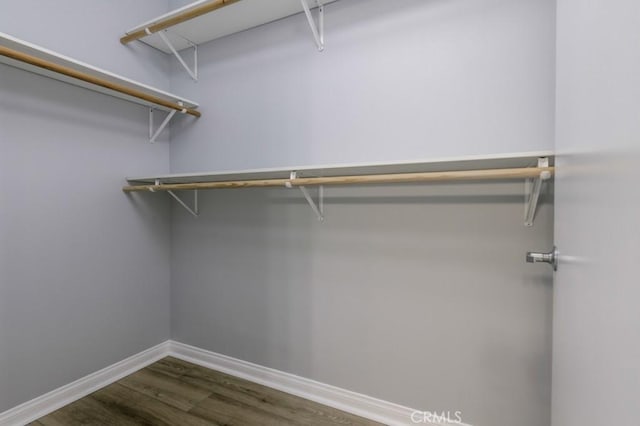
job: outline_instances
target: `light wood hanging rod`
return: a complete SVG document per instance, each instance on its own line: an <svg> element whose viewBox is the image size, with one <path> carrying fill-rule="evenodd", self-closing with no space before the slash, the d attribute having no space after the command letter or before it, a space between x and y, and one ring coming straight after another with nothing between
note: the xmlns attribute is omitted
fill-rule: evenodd
<svg viewBox="0 0 640 426"><path fill-rule="evenodd" d="M152 103L192 115L196 117L200 117L201 113L194 109L185 107L176 103L166 100L133 88L85 73L66 66L62 65L2 46L0 46L0 55L41 68L45 69L105 88Z"/></svg>
<svg viewBox="0 0 640 426"><path fill-rule="evenodd" d="M121 37L119 41L123 44L127 44L133 41L181 23L197 17L237 2L238 0L216 0L185 11L175 15L153 23L147 27L132 32Z"/></svg>
<svg viewBox="0 0 640 426"><path fill-rule="evenodd" d="M506 180L543 177L547 178L553 175L554 167L532 167L526 168L491 169L479 170L448 171L365 175L297 178L293 179L282 178L276 179L264 179L206 182L148 185L131 185L123 187L123 192L188 190L263 187L288 187L322 185L378 184L394 183L465 181L492 180Z"/></svg>

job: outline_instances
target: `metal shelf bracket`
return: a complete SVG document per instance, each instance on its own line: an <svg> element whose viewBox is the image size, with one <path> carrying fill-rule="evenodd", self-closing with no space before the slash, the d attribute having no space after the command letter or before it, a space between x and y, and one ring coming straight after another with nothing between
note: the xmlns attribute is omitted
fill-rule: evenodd
<svg viewBox="0 0 640 426"><path fill-rule="evenodd" d="M194 192L194 204L193 208L191 207L177 195L171 190L167 190L166 192L182 206L186 210L195 217L199 217L199 208L198 191L197 188ZM160 180L156 179L155 184L156 186L160 186L161 184ZM156 191L150 188L151 193Z"/></svg>
<svg viewBox="0 0 640 426"><path fill-rule="evenodd" d="M176 110L171 110L167 115L163 121L155 131L154 128L154 109L153 107L149 109L149 142L154 143L159 135L165 128L176 113ZM178 103L181 105L182 107L182 103Z"/></svg>
<svg viewBox="0 0 640 426"><path fill-rule="evenodd" d="M524 224L527 228L533 226L535 216L538 202L543 182L551 178L551 173L547 171L542 171L539 177L532 179L527 179L525 182L525 205ZM538 161L537 167L543 168L544 167L549 167L549 159L546 157L540 157Z"/></svg>
<svg viewBox="0 0 640 426"><path fill-rule="evenodd" d="M176 57L179 62L189 75L194 81L198 81L198 52L196 44L182 37L193 49L193 61L194 59L193 69L190 68L182 57L165 34L166 30L157 33L162 40L167 46L171 50L172 54ZM145 28L145 32L149 35L152 34L149 28Z"/></svg>
<svg viewBox="0 0 640 426"><path fill-rule="evenodd" d="M305 186L297 186L301 191L304 197L315 214L320 222L324 221L323 211L324 209L324 189L323 185L318 185L318 204L314 201L309 192ZM297 179L297 172L293 170L290 174L290 181ZM288 182L284 185L288 188L292 188L294 186L290 183L292 182Z"/></svg>
<svg viewBox="0 0 640 426"><path fill-rule="evenodd" d="M318 10L318 21L317 26L314 19L309 6L306 0L300 0L306 16L313 36L316 44L319 51L324 51L324 6L322 0L312 0L317 4Z"/></svg>

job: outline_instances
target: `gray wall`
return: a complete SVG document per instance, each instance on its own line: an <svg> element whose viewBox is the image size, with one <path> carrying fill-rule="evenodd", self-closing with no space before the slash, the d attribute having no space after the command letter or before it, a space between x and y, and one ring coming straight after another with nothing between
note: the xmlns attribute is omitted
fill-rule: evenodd
<svg viewBox="0 0 640 426"><path fill-rule="evenodd" d="M169 165L168 137L155 145L146 143L147 111L141 106L0 65L0 282L0 412L63 385L163 341L169 337L169 212L167 199L138 200L124 196L120 190L126 174L167 172ZM123 30L166 9L167 1L73 1L57 2L31 0L0 4L0 30L59 52L161 87L168 87L167 58L139 45L132 49L122 47L117 38Z"/></svg>
<svg viewBox="0 0 640 426"><path fill-rule="evenodd" d="M556 239L562 256L554 291L553 426L571 426L615 424L637 424L640 417L640 368L640 324L638 264L640 252L640 199L638 191L640 152L640 57L638 48L640 4L637 0L618 0L603 2L589 2L577 0L558 0L558 52L557 143L560 164L557 182L557 208Z"/></svg>
<svg viewBox="0 0 640 426"><path fill-rule="evenodd" d="M534 229L523 228L522 183L419 187L328 188L327 222L319 225L298 192L282 190L219 191L202 194L202 217L194 219L174 205L172 227L172 335L179 341L424 410L463 410L465 422L480 426L546 426L550 423L551 274L548 268L523 264L525 250L546 249L552 245L552 207L548 202L542 206ZM555 3L549 0L423 1L344 0L327 7L327 50L320 55L315 50L302 15L200 46L201 80L195 84L176 66L172 72L172 89L202 101L203 119L178 121L172 128L171 164L173 172L308 164L427 158L435 156L548 149L553 147Z"/></svg>
<svg viewBox="0 0 640 426"><path fill-rule="evenodd" d="M175 340L423 410L462 410L465 422L481 426L545 426L549 425L551 342L552 277L548 268L523 264L525 250L546 249L552 245L552 205L543 204L533 229L522 226L522 184L328 189L326 223L320 224L298 193L281 190L212 191L202 195L202 216L195 220L179 208L174 209L172 257L172 333Z"/></svg>
<svg viewBox="0 0 640 426"><path fill-rule="evenodd" d="M426 159L435 157L553 149L554 73L554 0L394 0L342 0L326 7L326 52L317 53L304 14L200 46L200 81L195 84L175 62L171 84L175 92L202 102L203 118L195 126L188 116L171 128L175 136L171 154L172 172L295 165Z"/></svg>

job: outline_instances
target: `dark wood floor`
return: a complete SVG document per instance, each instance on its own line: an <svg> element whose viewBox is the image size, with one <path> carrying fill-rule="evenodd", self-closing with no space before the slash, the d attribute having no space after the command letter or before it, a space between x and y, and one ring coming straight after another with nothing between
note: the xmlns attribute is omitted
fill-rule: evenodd
<svg viewBox="0 0 640 426"><path fill-rule="evenodd" d="M351 426L378 425L374 422L297 397L241 379L179 360L170 356L90 395L64 407L31 424L35 426L111 425L196 426L222 425L229 426L252 425L268 426L273 425L347 425Z"/></svg>

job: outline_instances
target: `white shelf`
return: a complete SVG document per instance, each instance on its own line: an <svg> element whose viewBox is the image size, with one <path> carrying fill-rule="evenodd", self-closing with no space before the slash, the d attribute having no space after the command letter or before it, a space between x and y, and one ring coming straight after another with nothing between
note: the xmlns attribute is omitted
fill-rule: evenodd
<svg viewBox="0 0 640 426"><path fill-rule="evenodd" d="M297 178L316 177L347 176L384 174L478 170L536 167L540 157L548 157L552 166L554 152L548 151L519 153L484 156L471 156L442 158L425 161L415 161L384 163L364 163L312 166L274 168L204 172L198 173L174 174L125 178L131 185L145 185L159 183L163 184L178 184L208 182L218 182L244 180L289 179L291 171L297 171Z"/></svg>
<svg viewBox="0 0 640 426"><path fill-rule="evenodd" d="M180 50L248 29L292 15L303 12L303 7L300 0L241 0L205 14L172 26L165 34L176 50ZM125 33L128 35L183 15L199 7L219 2L219 0L200 0L139 25ZM172 53L170 49L159 36L151 34L139 40L166 53ZM337 0L325 0L324 4L332 3Z"/></svg>
<svg viewBox="0 0 640 426"><path fill-rule="evenodd" d="M264 187L298 188L319 220L324 220L323 197L323 185L351 185L368 184L413 183L527 179L524 188L524 225L532 227L543 182L551 178L554 172L552 152L544 151L486 156L475 156L444 158L419 162L415 161L388 163L348 164L321 166L292 167L201 173L177 174L127 178L129 185L122 188L125 193L140 192L166 192L195 217L199 216L198 204L198 190L211 189ZM173 191L190 190L194 192L193 207ZM318 191L317 203L312 196L306 186L317 186Z"/></svg>
<svg viewBox="0 0 640 426"><path fill-rule="evenodd" d="M62 55L36 45L18 39L0 32L0 48L7 48L72 70L86 75L92 78L100 79L161 100L176 105L176 108L170 108L144 99L84 81L43 67L37 66L5 56L0 50L0 63L4 64L68 83L77 86L83 87L91 90L139 104L168 111L177 110L180 105L187 109L193 110L198 107L197 103L189 100L98 68Z"/></svg>

